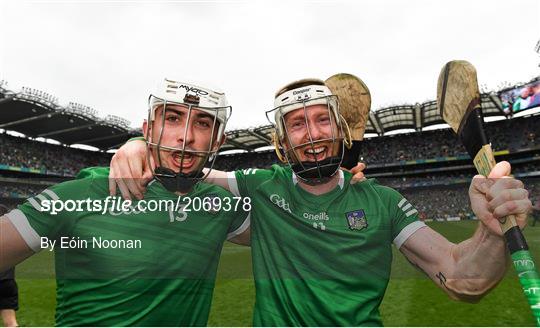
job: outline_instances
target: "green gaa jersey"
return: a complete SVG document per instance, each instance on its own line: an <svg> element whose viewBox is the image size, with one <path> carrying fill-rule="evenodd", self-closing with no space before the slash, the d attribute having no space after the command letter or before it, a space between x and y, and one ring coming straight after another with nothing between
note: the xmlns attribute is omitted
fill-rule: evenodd
<svg viewBox="0 0 540 328"><path fill-rule="evenodd" d="M373 179L350 185L351 174L340 171L339 185L328 193L318 196L308 193L299 186L291 169L275 165L269 170L248 169L229 173L229 187L234 194L252 197L251 226L251 238L253 265L256 289L256 301L254 313L254 326L381 326L379 307L389 280L392 257L392 242L399 248L407 238L424 225L417 217L417 212L407 200L393 189L380 185Z"/></svg>
<svg viewBox="0 0 540 328"><path fill-rule="evenodd" d="M54 241L57 294L56 325L63 326L202 326L207 324L219 258L224 241L244 231L249 225L249 218L241 207L228 211L214 207L209 210L196 210L196 198L224 199L234 197L226 189L203 183L196 184L193 191L182 197L179 206L172 207L152 208L151 201L165 200L178 201L178 196L168 191L156 180L148 186L145 196L147 207L109 208L105 211L69 209L53 214L45 210L50 207L46 201L63 201L67 209L79 200L105 201L108 195L108 168L89 168L80 172L78 179L53 186L27 201L7 215L30 248L37 252L45 248L49 251Z"/></svg>

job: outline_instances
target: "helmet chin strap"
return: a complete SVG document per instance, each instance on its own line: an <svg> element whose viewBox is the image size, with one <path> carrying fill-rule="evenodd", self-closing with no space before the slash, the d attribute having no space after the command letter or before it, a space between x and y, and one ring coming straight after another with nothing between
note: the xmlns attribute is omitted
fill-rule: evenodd
<svg viewBox="0 0 540 328"><path fill-rule="evenodd" d="M308 161L291 161L289 156L287 156L291 168L298 178L300 178L305 183L309 185L315 185L325 183L331 180L332 177L338 172L343 160L344 149L344 145L342 142L336 154L333 156L328 157L322 160ZM300 157L296 153L297 150L293 150L297 159Z"/></svg>
<svg viewBox="0 0 540 328"><path fill-rule="evenodd" d="M171 192L175 192L186 193L190 191L196 183L200 181L204 176L203 172L195 172L187 174L181 173L177 173L170 169L161 166L154 169L154 176L165 188Z"/></svg>
<svg viewBox="0 0 540 328"><path fill-rule="evenodd" d="M341 160L341 156L333 156L317 162L307 161L299 163L292 164L291 167L293 171L302 181L309 185L315 185L327 182L339 171Z"/></svg>

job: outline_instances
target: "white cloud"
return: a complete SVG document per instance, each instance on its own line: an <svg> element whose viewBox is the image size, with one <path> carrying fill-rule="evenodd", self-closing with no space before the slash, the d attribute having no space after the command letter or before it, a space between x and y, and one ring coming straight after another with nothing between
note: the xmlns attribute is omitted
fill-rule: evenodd
<svg viewBox="0 0 540 328"><path fill-rule="evenodd" d="M103 114L112 114L128 118L135 127L145 118L147 95L157 80L163 77L209 82L226 91L233 106L233 114L229 127L236 128L266 124L263 111L271 109L274 91L284 84L302 77L325 78L337 72L349 72L360 76L368 85L372 93L374 109L390 104L413 103L435 98L435 84L440 69L445 62L452 59L467 59L477 67L480 82L493 88L503 81L524 81L539 74L540 57L534 51L540 25L540 4L535 0L503 1L429 1L425 0L393 1L352 1L99 1L95 2L85 1L8 1L0 4L0 28L4 31L0 45L0 79L5 78L12 85L23 85L46 91L60 98L61 102L75 101L95 108Z"/></svg>

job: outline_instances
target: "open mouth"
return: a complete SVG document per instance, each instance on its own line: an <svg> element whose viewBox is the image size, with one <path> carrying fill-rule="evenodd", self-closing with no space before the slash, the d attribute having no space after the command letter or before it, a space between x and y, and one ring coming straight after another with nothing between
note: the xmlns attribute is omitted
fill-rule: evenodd
<svg viewBox="0 0 540 328"><path fill-rule="evenodd" d="M322 160L326 157L326 153L328 148L327 146L319 146L315 147L309 147L304 150L304 154L307 159L309 160L318 161Z"/></svg>
<svg viewBox="0 0 540 328"><path fill-rule="evenodd" d="M188 152L184 152L183 157L181 152L175 152L171 154L172 159L175 166L182 169L183 170L191 168L194 165L195 161L195 156L192 154Z"/></svg>

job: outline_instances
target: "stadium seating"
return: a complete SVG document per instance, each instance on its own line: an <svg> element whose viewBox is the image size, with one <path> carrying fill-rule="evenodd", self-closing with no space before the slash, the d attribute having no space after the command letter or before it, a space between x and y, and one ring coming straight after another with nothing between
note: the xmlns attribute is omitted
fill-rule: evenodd
<svg viewBox="0 0 540 328"><path fill-rule="evenodd" d="M366 176L377 178L380 183L400 190L411 203L415 204L422 218L442 220L455 218L468 219L473 217L469 208L467 192L468 186L475 171L464 148L450 129L421 131L367 138L362 143L361 160L367 163ZM112 154L99 151L87 151L10 135L3 132L0 136L0 150L3 155L0 159L0 179L5 180L0 187L0 198L2 202L10 204L20 202L44 189L48 183L56 182L60 179L73 178L80 169L90 166L107 166ZM540 115L530 115L520 118L504 119L486 124L486 133L492 142L492 146L498 158L510 161L513 166L513 173L524 181L531 192L531 199L537 199L540 195L540 184L535 177L540 176ZM221 155L216 160L214 168L227 171L252 167L267 168L279 162L273 150L258 152L249 152ZM58 103L56 98L44 93L37 94L52 104ZM38 178L55 178L55 181L35 183L29 181ZM0 99L7 92L0 84Z"/></svg>
<svg viewBox="0 0 540 328"><path fill-rule="evenodd" d="M10 166L20 168L34 169L49 175L73 176L81 169L85 167L92 166L108 165L112 154L100 152L87 151L39 142L24 138L15 137L5 134L0 134L0 151L3 155L0 161L0 165Z"/></svg>

